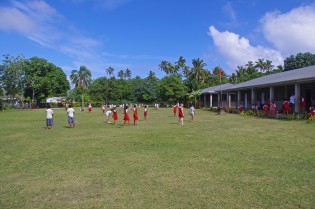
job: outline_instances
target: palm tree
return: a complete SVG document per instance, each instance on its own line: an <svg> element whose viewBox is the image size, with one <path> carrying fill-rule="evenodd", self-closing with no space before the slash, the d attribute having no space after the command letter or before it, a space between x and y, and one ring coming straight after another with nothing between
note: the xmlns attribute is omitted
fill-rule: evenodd
<svg viewBox="0 0 315 209"><path fill-rule="evenodd" d="M186 60L182 57L184 56L180 56L177 62L175 63L179 68L184 69L185 67Z"/></svg>
<svg viewBox="0 0 315 209"><path fill-rule="evenodd" d="M130 79L131 79L131 70L127 68L128 69L126 69L124 74L125 78Z"/></svg>
<svg viewBox="0 0 315 209"><path fill-rule="evenodd" d="M148 77L146 77L150 80L155 80L156 78L156 74L152 71L150 71Z"/></svg>
<svg viewBox="0 0 315 209"><path fill-rule="evenodd" d="M265 65L266 63L266 71L268 72L272 70L274 66L273 64L272 66L272 61L268 60L267 59Z"/></svg>
<svg viewBox="0 0 315 209"><path fill-rule="evenodd" d="M193 67L191 69L191 74L194 79L199 83L200 81L204 81L205 75L205 71L204 67L206 66L206 63L202 62L204 61L202 60L198 58L199 59L193 59L192 61Z"/></svg>
<svg viewBox="0 0 315 209"><path fill-rule="evenodd" d="M123 70L118 71L118 74L117 74L120 79L123 80L125 76L125 74Z"/></svg>
<svg viewBox="0 0 315 209"><path fill-rule="evenodd" d="M77 89L82 92L82 106L83 108L84 98L84 94L85 90L89 87L92 82L91 75L91 71L84 66L80 66L79 72L78 70L72 70L70 77L71 80L73 84L75 84L76 89Z"/></svg>
<svg viewBox="0 0 315 209"><path fill-rule="evenodd" d="M159 66L159 69L163 71L167 74L169 74L168 69L168 62L164 60L163 60Z"/></svg>
<svg viewBox="0 0 315 209"><path fill-rule="evenodd" d="M110 77L114 77L114 68L110 67L107 69L106 70L106 71L109 76Z"/></svg>

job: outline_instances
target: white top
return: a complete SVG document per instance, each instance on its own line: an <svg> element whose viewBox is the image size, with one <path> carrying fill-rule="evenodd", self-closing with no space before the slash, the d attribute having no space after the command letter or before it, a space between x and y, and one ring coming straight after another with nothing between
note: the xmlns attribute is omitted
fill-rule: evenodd
<svg viewBox="0 0 315 209"><path fill-rule="evenodd" d="M74 117L74 112L76 111L72 108L68 108L67 111L69 117Z"/></svg>
<svg viewBox="0 0 315 209"><path fill-rule="evenodd" d="M53 113L54 113L52 109L46 109L46 118L48 119L52 119L53 117Z"/></svg>
<svg viewBox="0 0 315 209"><path fill-rule="evenodd" d="M110 110L108 111L106 111L105 115L108 116L113 112Z"/></svg>
<svg viewBox="0 0 315 209"><path fill-rule="evenodd" d="M295 96L293 94L290 98L290 103L294 104L295 102Z"/></svg>
<svg viewBox="0 0 315 209"><path fill-rule="evenodd" d="M191 114L193 114L195 110L194 107L190 107L189 112Z"/></svg>

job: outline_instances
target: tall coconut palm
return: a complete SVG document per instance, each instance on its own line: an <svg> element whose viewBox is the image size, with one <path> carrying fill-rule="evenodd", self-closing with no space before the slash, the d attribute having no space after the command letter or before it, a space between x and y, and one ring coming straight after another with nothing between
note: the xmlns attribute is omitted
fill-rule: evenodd
<svg viewBox="0 0 315 209"><path fill-rule="evenodd" d="M168 62L164 60L160 63L159 68L159 69L163 71L167 74L169 74L168 69Z"/></svg>
<svg viewBox="0 0 315 209"><path fill-rule="evenodd" d="M124 73L125 78L130 79L131 79L131 70L127 68Z"/></svg>
<svg viewBox="0 0 315 209"><path fill-rule="evenodd" d="M122 70L118 71L118 75L117 73L118 79L119 77L122 81L124 79L125 75L124 71Z"/></svg>
<svg viewBox="0 0 315 209"><path fill-rule="evenodd" d="M152 80L156 80L157 79L156 76L155 72L151 71L150 71L148 75L147 79Z"/></svg>
<svg viewBox="0 0 315 209"><path fill-rule="evenodd" d="M206 63L202 62L204 61L202 60L198 58L199 59L193 59L192 62L193 67L191 69L191 74L193 77L198 83L204 80L205 76L205 71L204 67L206 66Z"/></svg>
<svg viewBox="0 0 315 209"><path fill-rule="evenodd" d="M179 68L184 69L185 67L186 60L182 57L184 56L180 56L177 62L175 63Z"/></svg>
<svg viewBox="0 0 315 209"><path fill-rule="evenodd" d="M107 69L106 68L106 72L109 77L114 77L114 68L110 67Z"/></svg>
<svg viewBox="0 0 315 209"><path fill-rule="evenodd" d="M72 83L75 84L76 89L78 89L82 94L82 108L84 105L83 106L84 100L84 94L85 90L89 87L92 82L91 75L91 71L87 68L84 66L80 66L79 72L78 70L72 70L70 77Z"/></svg>

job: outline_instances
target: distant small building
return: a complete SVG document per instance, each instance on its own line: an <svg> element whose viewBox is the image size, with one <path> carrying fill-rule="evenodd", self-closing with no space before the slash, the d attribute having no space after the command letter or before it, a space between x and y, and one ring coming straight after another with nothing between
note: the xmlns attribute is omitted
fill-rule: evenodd
<svg viewBox="0 0 315 209"><path fill-rule="evenodd" d="M63 103L61 102L66 101L66 97L50 97L52 98L48 98L46 99L46 103Z"/></svg>

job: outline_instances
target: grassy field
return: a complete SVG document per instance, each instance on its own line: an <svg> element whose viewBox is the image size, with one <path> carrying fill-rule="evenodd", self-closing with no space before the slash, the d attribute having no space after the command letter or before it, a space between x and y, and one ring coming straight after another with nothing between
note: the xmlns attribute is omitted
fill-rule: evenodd
<svg viewBox="0 0 315 209"><path fill-rule="evenodd" d="M45 129L45 109L32 111L10 111L0 112L0 208L287 208L315 208L315 123L308 124L304 121L295 121L260 119L229 114L219 115L209 111L197 110L197 114L194 122L189 122L186 108L185 126L177 124L177 117L172 117L172 109L149 110L148 121L142 121L142 109L139 110L141 116L137 126L123 126L122 113L119 113L119 120L117 126L105 123L105 117L98 108L91 113L76 111L77 128L72 129L68 127L65 109L55 109L54 129Z"/></svg>

